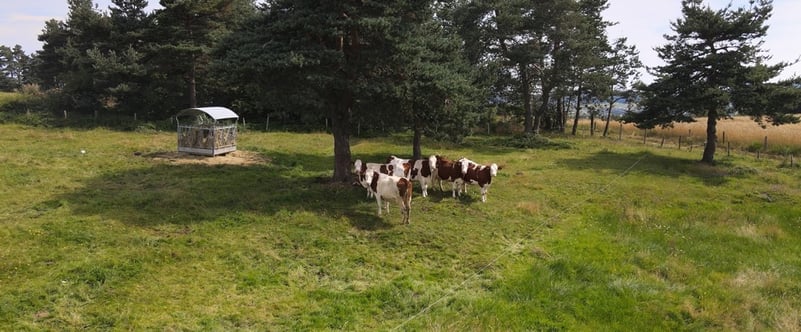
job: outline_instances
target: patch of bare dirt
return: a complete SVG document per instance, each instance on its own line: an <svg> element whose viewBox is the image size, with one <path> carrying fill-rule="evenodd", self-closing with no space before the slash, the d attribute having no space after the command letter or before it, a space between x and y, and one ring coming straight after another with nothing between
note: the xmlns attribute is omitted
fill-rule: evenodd
<svg viewBox="0 0 801 332"><path fill-rule="evenodd" d="M196 155L188 153L175 151L169 152L158 152L141 155L144 157L159 161L177 165L193 164L208 165L239 165L244 166L262 164L269 164L271 160L263 155L257 153L246 151L241 151L237 150L224 155L210 156Z"/></svg>

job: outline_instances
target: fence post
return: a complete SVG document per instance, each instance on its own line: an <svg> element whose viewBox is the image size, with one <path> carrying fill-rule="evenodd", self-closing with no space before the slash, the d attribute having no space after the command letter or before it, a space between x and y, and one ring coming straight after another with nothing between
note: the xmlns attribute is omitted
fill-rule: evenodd
<svg viewBox="0 0 801 332"><path fill-rule="evenodd" d="M662 137L660 145L660 148L662 148L664 144L665 139L666 138Z"/></svg>
<svg viewBox="0 0 801 332"><path fill-rule="evenodd" d="M763 149L766 153L767 152L768 144L768 137L767 134L764 138Z"/></svg>
<svg viewBox="0 0 801 332"><path fill-rule="evenodd" d="M678 147L679 151L681 149L682 141L682 136L679 136L678 143Z"/></svg>
<svg viewBox="0 0 801 332"><path fill-rule="evenodd" d="M643 144L646 144L647 133L647 129L643 129Z"/></svg>
<svg viewBox="0 0 801 332"><path fill-rule="evenodd" d="M726 133L727 132L723 131L722 136L722 143L726 143Z"/></svg>
<svg viewBox="0 0 801 332"><path fill-rule="evenodd" d="M65 121L67 118L67 111L65 110L63 111L64 117Z"/></svg>
<svg viewBox="0 0 801 332"><path fill-rule="evenodd" d="M727 156L730 156L731 144L729 143L731 142L727 143ZM725 135L724 136L725 138Z"/></svg>
<svg viewBox="0 0 801 332"><path fill-rule="evenodd" d="M622 122L619 122L619 136L618 140L622 140L622 133L623 129Z"/></svg>

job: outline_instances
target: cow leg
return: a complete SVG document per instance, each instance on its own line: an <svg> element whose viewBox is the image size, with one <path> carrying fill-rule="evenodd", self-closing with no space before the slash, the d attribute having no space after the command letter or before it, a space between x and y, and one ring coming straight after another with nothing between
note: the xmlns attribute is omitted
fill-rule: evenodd
<svg viewBox="0 0 801 332"><path fill-rule="evenodd" d="M406 198L402 196L399 200L398 203L399 203L401 207L402 217L402 222L406 224L410 223L409 219L410 215L410 199L408 202Z"/></svg>
<svg viewBox="0 0 801 332"><path fill-rule="evenodd" d="M381 196L376 194L375 196L378 208L378 216L380 217L382 214L382 207Z"/></svg>
<svg viewBox="0 0 801 332"><path fill-rule="evenodd" d="M425 178L421 178L419 182L420 182L422 190L422 195L423 197L427 197L427 190L429 179Z"/></svg>
<svg viewBox="0 0 801 332"><path fill-rule="evenodd" d="M486 195L488 191L489 185L486 185L481 187L482 202L486 202Z"/></svg>

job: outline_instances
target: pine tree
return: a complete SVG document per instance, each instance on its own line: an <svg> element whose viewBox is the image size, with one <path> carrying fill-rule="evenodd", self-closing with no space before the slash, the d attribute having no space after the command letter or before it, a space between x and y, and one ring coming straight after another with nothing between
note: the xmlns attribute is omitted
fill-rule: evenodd
<svg viewBox="0 0 801 332"><path fill-rule="evenodd" d="M369 117L401 120L402 113L392 113L399 105L391 105L387 100L398 100L398 81L410 79L415 62L401 60L402 55L407 53L420 54L419 50L405 49L409 44L405 42L414 26L428 20L431 5L429 0L375 2L288 0L267 1L261 7L262 15L245 25L243 30L231 35L226 47L222 47L219 65L228 69L226 80L230 82L241 82L241 95L253 100L250 104L263 109L286 110L311 117L317 116L329 119L334 140L334 181L349 182L351 174L350 136L355 119ZM384 110L378 105L389 106Z"/></svg>
<svg viewBox="0 0 801 332"><path fill-rule="evenodd" d="M29 83L31 79L30 74L31 57L26 54L20 45L16 45L12 48L4 45L0 45L0 91L12 91L20 88L24 84Z"/></svg>
<svg viewBox="0 0 801 332"><path fill-rule="evenodd" d="M153 32L153 42L151 46L158 72L168 77L181 78L184 83L184 98L188 107L198 107L198 98L199 80L207 76L208 67L212 60L211 55L219 42L228 32L236 27L238 20L242 18L242 11L250 8L251 0L198 0L194 1L178 0L160 0L162 8L157 10L155 14L157 27Z"/></svg>
<svg viewBox="0 0 801 332"><path fill-rule="evenodd" d="M153 24L152 16L145 12L148 2L144 0L112 0L113 6L109 7L110 19L111 26L109 36L106 40L98 41L93 49L87 51L96 72L94 82L94 88L101 96L101 105L108 110L130 115L137 114L145 118L156 115L151 113L159 107L146 107L154 98L149 98L146 86L153 81L145 60L149 55L147 51L148 31L152 30Z"/></svg>
<svg viewBox="0 0 801 332"><path fill-rule="evenodd" d="M783 61L774 65L766 65L769 58L761 48L768 27L766 23L773 9L771 0L752 0L749 8L732 8L731 3L720 11L703 4L703 0L682 0L682 17L671 23L674 34L665 36L669 43L657 48L657 53L667 63L655 69L656 80L643 91L643 112L627 114L626 120L635 123L641 128L652 128L656 126L669 126L675 122L694 122L696 117L707 116L706 143L701 161L713 164L716 147L716 123L722 118L735 114L749 115L760 121L766 116L775 124L799 121L796 117L785 114L797 110L797 88L788 88L789 84L774 84L769 82L790 64Z"/></svg>
<svg viewBox="0 0 801 332"><path fill-rule="evenodd" d="M493 0L465 1L455 10L454 17L467 48L468 57L474 61L483 62L489 68L497 68L497 79L494 89L499 98L522 108L525 134L537 134L544 121L555 127L561 127L561 114L553 115L550 111L556 93L561 94L570 82L582 79L581 73L601 61L590 57L599 57L601 52L597 50L606 44L604 29L609 24L602 19L601 13L607 6L607 0L555 0L539 1L517 0L508 1Z"/></svg>

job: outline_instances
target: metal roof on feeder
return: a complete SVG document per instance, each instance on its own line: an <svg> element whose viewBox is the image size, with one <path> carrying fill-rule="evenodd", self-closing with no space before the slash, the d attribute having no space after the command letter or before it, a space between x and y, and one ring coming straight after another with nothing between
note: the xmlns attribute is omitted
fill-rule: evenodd
<svg viewBox="0 0 801 332"><path fill-rule="evenodd" d="M238 115L231 110L225 107L214 106L212 107L203 107L189 108L182 110L177 113L176 117L179 117L189 115L197 115L202 113L207 115L216 121L226 119L238 119Z"/></svg>

